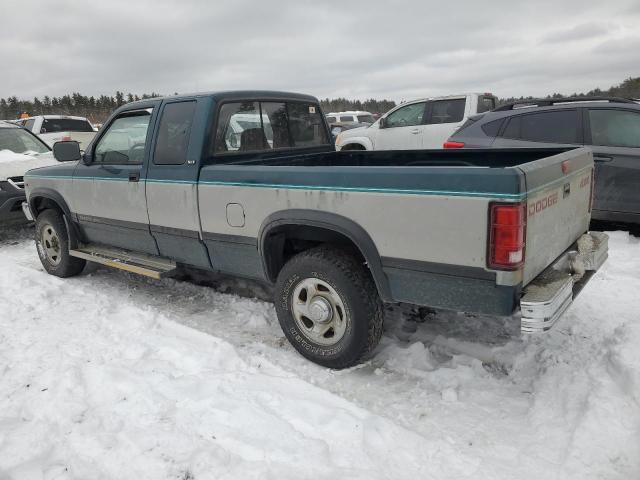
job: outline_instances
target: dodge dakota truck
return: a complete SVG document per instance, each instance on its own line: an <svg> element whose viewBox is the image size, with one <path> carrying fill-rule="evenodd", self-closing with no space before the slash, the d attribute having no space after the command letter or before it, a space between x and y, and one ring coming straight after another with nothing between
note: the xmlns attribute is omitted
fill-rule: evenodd
<svg viewBox="0 0 640 480"><path fill-rule="evenodd" d="M149 99L119 107L83 153L76 142L58 142L53 147L59 165L31 170L25 177L27 199L23 205L25 214L36 221L36 249L46 272L63 278L82 273L86 260L158 278L171 275L184 266L259 280L272 284L277 315L285 336L304 357L330 368L343 368L357 363L372 353L382 334L385 304L409 304L513 318L527 332L548 330L607 257L607 236L588 232L593 184L593 157L588 149L423 150L411 151L336 151L317 99L310 96L278 92L256 91L198 94Z"/></svg>

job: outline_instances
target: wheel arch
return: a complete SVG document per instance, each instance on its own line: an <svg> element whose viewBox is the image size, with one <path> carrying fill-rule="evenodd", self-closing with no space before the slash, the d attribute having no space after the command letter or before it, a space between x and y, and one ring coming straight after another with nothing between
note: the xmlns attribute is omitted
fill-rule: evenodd
<svg viewBox="0 0 640 480"><path fill-rule="evenodd" d="M285 238L281 234L287 235L292 227L315 233L322 232L327 233L316 243L331 243L324 240L340 237L344 239L360 253L370 271L381 299L388 303L393 301L387 277L383 270L380 255L374 242L364 228L349 218L329 212L301 209L290 209L276 212L267 217L261 226L258 237L258 247L266 278L270 281L275 281L279 272L286 260L282 255Z"/></svg>
<svg viewBox="0 0 640 480"><path fill-rule="evenodd" d="M29 193L28 203L35 219L43 211L48 208L56 208L63 212L65 216L71 216L71 212L66 202L60 193L51 189L41 188L37 188Z"/></svg>
<svg viewBox="0 0 640 480"><path fill-rule="evenodd" d="M351 138L345 138L345 144L339 150L344 151L353 150L353 148L348 148L351 146L355 146L356 145L360 147L365 150L373 150L373 145L372 141L368 138L364 137L355 137Z"/></svg>

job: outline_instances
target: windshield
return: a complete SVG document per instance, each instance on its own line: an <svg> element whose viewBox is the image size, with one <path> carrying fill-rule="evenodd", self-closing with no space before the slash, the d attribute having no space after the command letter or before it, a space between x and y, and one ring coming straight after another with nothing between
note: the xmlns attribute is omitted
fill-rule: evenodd
<svg viewBox="0 0 640 480"><path fill-rule="evenodd" d="M372 115L358 115L357 118L359 123L373 123L376 121L375 120Z"/></svg>
<svg viewBox="0 0 640 480"><path fill-rule="evenodd" d="M94 132L93 128L87 120L83 120L63 118L61 119L45 119L43 122L40 133L53 133L70 131L81 132Z"/></svg>
<svg viewBox="0 0 640 480"><path fill-rule="evenodd" d="M0 150L8 150L17 153L44 153L49 151L47 146L25 130L18 128L2 128L0 131Z"/></svg>

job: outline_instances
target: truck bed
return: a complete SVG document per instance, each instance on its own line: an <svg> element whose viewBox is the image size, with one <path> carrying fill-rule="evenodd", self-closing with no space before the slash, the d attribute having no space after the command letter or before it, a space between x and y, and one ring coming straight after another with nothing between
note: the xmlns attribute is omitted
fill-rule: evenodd
<svg viewBox="0 0 640 480"><path fill-rule="evenodd" d="M374 151L341 151L287 155L275 151L257 155L252 153L251 158L240 158L236 161L230 160L228 164L243 165L300 166L314 167L331 166L368 166L389 167L396 166L419 167L473 167L498 168L513 167L558 154L570 150L566 148L549 148L543 149L514 148L510 149L499 149L419 150Z"/></svg>
<svg viewBox="0 0 640 480"><path fill-rule="evenodd" d="M588 229L590 178L593 162L589 149L574 149L547 149L376 151L348 151L312 153L283 156L283 152L268 152L258 155L225 157L225 162L204 166L200 173L200 201L208 203L215 197L211 188L235 187L222 193L217 201L232 201L245 206L247 224L242 230L252 236L258 236L260 225L251 221L268 215L262 203L291 208L336 212L354 220L370 232L376 232L383 240L380 249L383 256L411 258L418 261L470 266L487 270L488 214L489 202L515 202L534 209L527 216L525 266L520 272L498 272L498 282L527 284ZM205 215L202 219L203 229L233 234L239 230L218 221L212 221ZM397 232L412 233L399 239Z"/></svg>

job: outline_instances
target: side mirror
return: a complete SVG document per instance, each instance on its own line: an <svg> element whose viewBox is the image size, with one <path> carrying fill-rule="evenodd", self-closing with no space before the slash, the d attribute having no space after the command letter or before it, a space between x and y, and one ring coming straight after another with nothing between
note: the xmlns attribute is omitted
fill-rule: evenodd
<svg viewBox="0 0 640 480"><path fill-rule="evenodd" d="M385 128L386 126L386 119L387 118L383 117L379 119L379 128Z"/></svg>
<svg viewBox="0 0 640 480"><path fill-rule="evenodd" d="M79 143L75 141L62 141L54 143L53 148L53 152L54 158L60 162L78 161L82 157L80 149Z"/></svg>

